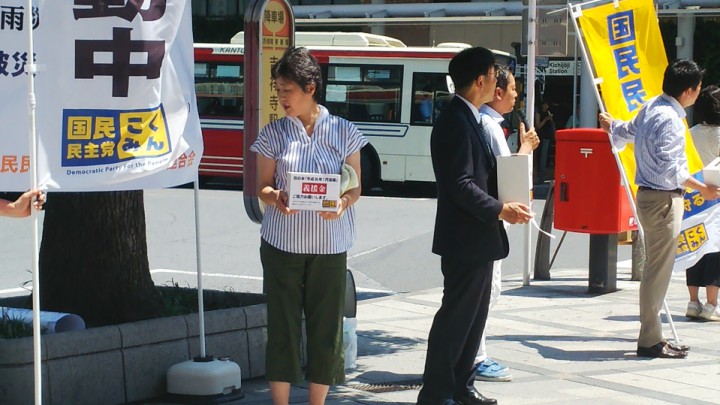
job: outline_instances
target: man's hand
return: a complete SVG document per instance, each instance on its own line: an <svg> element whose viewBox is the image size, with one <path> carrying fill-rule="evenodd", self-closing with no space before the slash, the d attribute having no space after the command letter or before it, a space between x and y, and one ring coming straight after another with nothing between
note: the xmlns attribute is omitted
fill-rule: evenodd
<svg viewBox="0 0 720 405"><path fill-rule="evenodd" d="M510 202L504 204L501 212L499 218L511 224L524 224L529 222L534 216L534 214L527 205L521 203L515 202Z"/></svg>
<svg viewBox="0 0 720 405"><path fill-rule="evenodd" d="M527 132L524 125L522 122L519 125L519 133L521 144L520 148L518 153L523 154L528 154L538 147L540 143L539 138L534 128L530 128Z"/></svg>
<svg viewBox="0 0 720 405"><path fill-rule="evenodd" d="M720 188L710 185L705 185L707 186L701 188L698 190L702 196L706 201L711 201L720 198Z"/></svg>
<svg viewBox="0 0 720 405"><path fill-rule="evenodd" d="M600 125L603 130L608 133L610 133L611 125L613 118L609 113L605 112L599 114L599 119Z"/></svg>

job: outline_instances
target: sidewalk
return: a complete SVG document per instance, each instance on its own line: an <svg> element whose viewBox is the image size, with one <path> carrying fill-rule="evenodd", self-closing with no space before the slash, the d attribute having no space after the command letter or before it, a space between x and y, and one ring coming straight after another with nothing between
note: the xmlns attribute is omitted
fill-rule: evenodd
<svg viewBox="0 0 720 405"><path fill-rule="evenodd" d="M477 382L476 386L484 395L496 398L502 404L714 404L720 403L720 323L691 321L684 317L687 295L683 273L673 277L667 298L680 339L693 348L685 360L643 359L635 356L636 339L639 328L638 315L638 282L629 281L629 270L618 269L618 292L596 296L587 294L587 269L553 270L551 281L531 281L531 286L523 287L520 278L504 280L502 297L490 313L487 347L492 357L508 365L514 378L512 382ZM359 302L358 310L359 355L356 369L348 372L346 385L332 388L327 404L415 404L424 363L428 331L441 300L443 290L439 288L410 294L397 295ZM244 398L239 404L272 404L265 380L254 380L243 383ZM307 404L307 387L293 387L291 403ZM672 339L670 328L665 323L665 337Z"/></svg>

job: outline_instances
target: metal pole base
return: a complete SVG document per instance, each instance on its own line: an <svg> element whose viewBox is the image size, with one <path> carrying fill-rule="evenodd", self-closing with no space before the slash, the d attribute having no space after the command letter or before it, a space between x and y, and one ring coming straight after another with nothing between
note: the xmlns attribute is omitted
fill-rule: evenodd
<svg viewBox="0 0 720 405"><path fill-rule="evenodd" d="M613 292L617 290L617 242L618 238L617 234L606 234L598 235L590 234L590 241L589 264L589 285L588 292L592 294L601 294Z"/></svg>

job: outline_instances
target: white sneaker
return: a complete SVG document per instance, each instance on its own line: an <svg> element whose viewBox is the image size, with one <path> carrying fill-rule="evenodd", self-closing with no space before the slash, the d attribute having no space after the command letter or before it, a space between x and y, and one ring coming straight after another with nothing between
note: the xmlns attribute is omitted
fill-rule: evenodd
<svg viewBox="0 0 720 405"><path fill-rule="evenodd" d="M710 321L720 321L720 312L717 307L707 302L703 307L703 308L699 316L703 319Z"/></svg>
<svg viewBox="0 0 720 405"><path fill-rule="evenodd" d="M686 317L689 318L694 319L698 319L700 316L701 311L702 313L703 308L702 304L698 301L690 301L687 306L686 313Z"/></svg>

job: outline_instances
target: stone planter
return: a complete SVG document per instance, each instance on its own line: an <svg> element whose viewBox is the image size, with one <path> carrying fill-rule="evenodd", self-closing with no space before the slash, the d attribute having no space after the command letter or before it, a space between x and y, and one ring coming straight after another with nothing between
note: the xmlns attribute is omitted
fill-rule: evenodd
<svg viewBox="0 0 720 405"><path fill-rule="evenodd" d="M124 403L160 397L166 393L166 372L173 365L199 355L199 335L198 314L192 314L89 329L82 331L47 335L42 337L42 362L43 404L91 405ZM265 355L267 315L265 303L251 306L205 312L206 353L215 357L228 357L240 366L243 380L265 375ZM34 400L33 337L19 339L0 340L0 404L32 404Z"/></svg>

